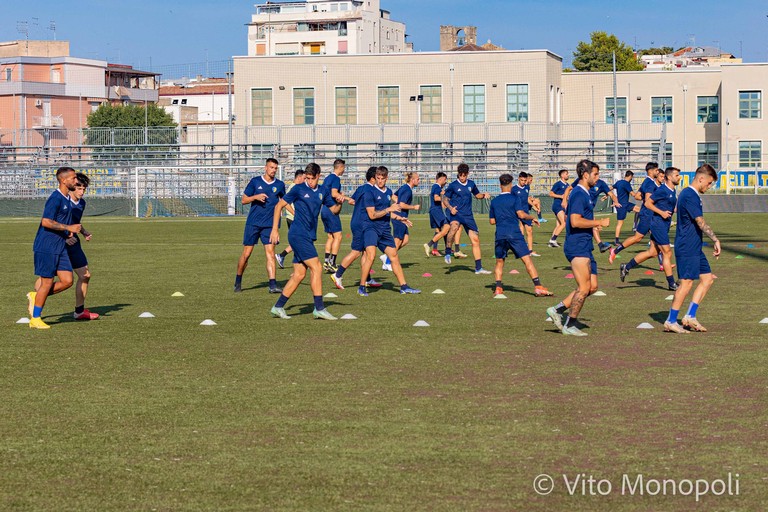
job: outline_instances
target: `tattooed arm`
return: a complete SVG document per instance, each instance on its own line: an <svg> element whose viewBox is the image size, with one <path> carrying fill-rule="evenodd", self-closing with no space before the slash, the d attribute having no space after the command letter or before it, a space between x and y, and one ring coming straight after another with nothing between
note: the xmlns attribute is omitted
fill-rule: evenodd
<svg viewBox="0 0 768 512"><path fill-rule="evenodd" d="M721 250L721 246L719 240L710 226L706 222L703 216L695 217L695 221L699 228L705 234L714 242L714 256L719 257Z"/></svg>

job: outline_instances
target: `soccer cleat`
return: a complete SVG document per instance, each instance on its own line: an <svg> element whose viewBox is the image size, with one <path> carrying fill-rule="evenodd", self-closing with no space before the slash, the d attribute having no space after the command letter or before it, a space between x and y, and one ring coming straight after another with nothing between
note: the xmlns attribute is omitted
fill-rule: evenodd
<svg viewBox="0 0 768 512"><path fill-rule="evenodd" d="M576 336L582 337L589 335L587 333L582 331L574 325L570 326L564 326L561 331L563 335Z"/></svg>
<svg viewBox="0 0 768 512"><path fill-rule="evenodd" d="M75 320L86 321L95 320L99 318L99 314L91 312L87 309L83 309L85 310L79 314L75 312L73 316L74 316Z"/></svg>
<svg viewBox="0 0 768 512"><path fill-rule="evenodd" d="M381 283L376 281L372 278L371 278L366 282L366 286L369 286L373 288L380 288L384 285Z"/></svg>
<svg viewBox="0 0 768 512"><path fill-rule="evenodd" d="M664 332L672 332L680 334L688 334L689 332L684 329L681 325L675 322L664 321Z"/></svg>
<svg viewBox="0 0 768 512"><path fill-rule="evenodd" d="M613 264L615 260L617 255L616 256L615 248L611 248L610 251L608 260L610 264Z"/></svg>
<svg viewBox="0 0 768 512"><path fill-rule="evenodd" d="M539 218L538 221L543 224L543 223L547 223L548 221L547 219L543 218Z"/></svg>
<svg viewBox="0 0 768 512"><path fill-rule="evenodd" d="M432 249L431 255L435 257L439 257L443 255L436 249Z"/></svg>
<svg viewBox="0 0 768 512"><path fill-rule="evenodd" d="M240 284L235 284L234 287L234 291L235 293L243 291Z"/></svg>
<svg viewBox="0 0 768 512"><path fill-rule="evenodd" d="M279 254L275 254L275 256L276 262L279 268L283 269L284 267L284 257Z"/></svg>
<svg viewBox="0 0 768 512"><path fill-rule="evenodd" d="M686 315L682 320L682 325L691 331L700 332L707 332L707 329L702 325L701 325L695 317L691 317Z"/></svg>
<svg viewBox="0 0 768 512"><path fill-rule="evenodd" d="M493 294L495 296L503 294L503 288L501 287L495 287Z"/></svg>
<svg viewBox="0 0 768 512"><path fill-rule="evenodd" d="M630 270L628 269L626 264L621 264L620 267L620 275L619 275L621 282L624 282L627 275L629 274Z"/></svg>
<svg viewBox="0 0 768 512"><path fill-rule="evenodd" d="M287 315L287 314L284 309L285 308L272 307L270 313L275 317L283 319L290 319L291 317Z"/></svg>
<svg viewBox="0 0 768 512"><path fill-rule="evenodd" d="M393 271L391 264L385 264L387 265L383 265L382 268L383 271Z"/></svg>
<svg viewBox="0 0 768 512"><path fill-rule="evenodd" d="M671 291L675 291L678 289L678 285L677 283L673 283L668 285L668 290Z"/></svg>
<svg viewBox="0 0 768 512"><path fill-rule="evenodd" d="M548 242L548 246L551 247L555 248L560 247L560 244L555 240L551 240Z"/></svg>
<svg viewBox="0 0 768 512"><path fill-rule="evenodd" d="M28 300L28 309L29 317L32 318L35 304L36 296L36 292L34 291L30 291L32 292L28 292L26 296Z"/></svg>
<svg viewBox="0 0 768 512"><path fill-rule="evenodd" d="M313 312L313 317L317 319L332 320L337 320L337 318L331 314L326 308L320 310L314 309Z"/></svg>
<svg viewBox="0 0 768 512"><path fill-rule="evenodd" d="M406 287L401 287L400 292L400 294L417 294L421 293L421 290L415 289L408 286L404 286Z"/></svg>
<svg viewBox="0 0 768 512"><path fill-rule="evenodd" d="M598 246L601 253L603 253L607 251L612 248L611 244L606 242L601 242Z"/></svg>
<svg viewBox="0 0 768 512"><path fill-rule="evenodd" d="M363 297L368 297L369 295L366 289L362 288L358 288L357 295Z"/></svg>
<svg viewBox="0 0 768 512"><path fill-rule="evenodd" d="M451 261L451 256L450 254L446 254L444 257L444 260L446 264L451 264L452 260Z"/></svg>
<svg viewBox="0 0 768 512"><path fill-rule="evenodd" d="M453 253L453 256L459 259L463 259L468 257L466 254L461 251L459 251Z"/></svg>
<svg viewBox="0 0 768 512"><path fill-rule="evenodd" d="M538 253L534 251L533 250L530 254L530 256L535 257L539 257L542 256Z"/></svg>
<svg viewBox="0 0 768 512"><path fill-rule="evenodd" d="M328 266L331 273L336 273L338 269L337 265L334 263L329 263Z"/></svg>
<svg viewBox="0 0 768 512"><path fill-rule="evenodd" d="M342 277L337 277L335 273L330 275L330 278L333 282L337 289L343 290L344 288L343 284L342 283Z"/></svg>
<svg viewBox="0 0 768 512"><path fill-rule="evenodd" d="M475 274L478 275L486 275L491 274L491 272L482 268L475 270Z"/></svg>
<svg viewBox="0 0 768 512"><path fill-rule="evenodd" d="M30 318L29 327L35 329L50 329L50 326L44 322L43 322L41 318L37 317L38 318Z"/></svg>
<svg viewBox="0 0 768 512"><path fill-rule="evenodd" d="M432 250L429 244L425 243L423 246L425 251L426 256L429 257L432 255Z"/></svg>
<svg viewBox="0 0 768 512"><path fill-rule="evenodd" d="M543 286L535 286L534 292L536 297L542 297L553 296L553 293Z"/></svg>
<svg viewBox="0 0 768 512"><path fill-rule="evenodd" d="M563 326L563 315L557 312L557 308L553 306L548 308L546 312L549 317L553 322L553 323L558 330L562 330Z"/></svg>
<svg viewBox="0 0 768 512"><path fill-rule="evenodd" d="M278 287L273 287L275 288L270 288L268 289L268 293L273 294L277 294L282 293L282 289Z"/></svg>

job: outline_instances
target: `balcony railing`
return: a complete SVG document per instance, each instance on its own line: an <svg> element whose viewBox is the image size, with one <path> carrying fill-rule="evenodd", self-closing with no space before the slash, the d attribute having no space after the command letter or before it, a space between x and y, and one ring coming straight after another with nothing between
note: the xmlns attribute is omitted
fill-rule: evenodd
<svg viewBox="0 0 768 512"><path fill-rule="evenodd" d="M50 128L64 128L64 121L62 115L52 115L50 116L37 116L33 117L33 129Z"/></svg>

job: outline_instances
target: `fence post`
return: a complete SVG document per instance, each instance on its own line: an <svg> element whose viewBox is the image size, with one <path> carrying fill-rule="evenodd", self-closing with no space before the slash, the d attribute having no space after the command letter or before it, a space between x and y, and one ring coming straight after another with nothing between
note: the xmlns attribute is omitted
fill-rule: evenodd
<svg viewBox="0 0 768 512"><path fill-rule="evenodd" d="M135 173L135 188L134 192L135 194L135 214L136 218L140 218L139 205L140 207L139 194L139 167L134 167Z"/></svg>

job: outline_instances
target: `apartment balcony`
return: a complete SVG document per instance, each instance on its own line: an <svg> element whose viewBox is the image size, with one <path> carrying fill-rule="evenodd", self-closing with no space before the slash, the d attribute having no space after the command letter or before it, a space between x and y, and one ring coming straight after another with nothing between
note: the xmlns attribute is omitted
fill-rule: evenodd
<svg viewBox="0 0 768 512"><path fill-rule="evenodd" d="M31 119L33 120L32 127L34 129L41 129L60 128L64 128L64 121L62 115L52 115L50 116L35 116Z"/></svg>
<svg viewBox="0 0 768 512"><path fill-rule="evenodd" d="M38 82L22 81L14 82L0 82L0 96L20 95L41 96L63 96L65 93L65 84L61 83Z"/></svg>

